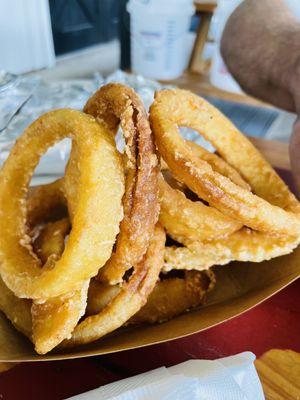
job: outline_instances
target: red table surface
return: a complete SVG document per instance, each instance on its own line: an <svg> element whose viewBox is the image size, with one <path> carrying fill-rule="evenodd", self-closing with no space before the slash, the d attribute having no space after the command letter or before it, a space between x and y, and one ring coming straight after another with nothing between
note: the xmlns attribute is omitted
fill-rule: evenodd
<svg viewBox="0 0 300 400"><path fill-rule="evenodd" d="M169 366L192 358L211 359L232 355L244 351L252 351L258 357L272 348L289 349L300 352L300 279L299 279L265 302L238 317L207 330L185 338L143 348L102 356L76 360L50 362L28 363L21 364L0 375L0 399L11 400L20 399L29 400L60 400L87 391L116 380L162 366ZM286 181L290 182L290 178L285 171L280 171Z"/></svg>

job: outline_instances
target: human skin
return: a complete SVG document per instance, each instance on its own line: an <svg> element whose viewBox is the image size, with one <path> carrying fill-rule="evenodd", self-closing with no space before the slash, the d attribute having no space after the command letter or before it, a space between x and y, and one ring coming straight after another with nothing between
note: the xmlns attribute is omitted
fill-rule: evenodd
<svg viewBox="0 0 300 400"><path fill-rule="evenodd" d="M245 0L232 14L226 24L221 42L221 52L229 70L245 92L273 105L298 114L298 118L294 126L290 141L290 155L292 168L298 191L300 191L300 73L300 24L294 17L283 0Z"/></svg>

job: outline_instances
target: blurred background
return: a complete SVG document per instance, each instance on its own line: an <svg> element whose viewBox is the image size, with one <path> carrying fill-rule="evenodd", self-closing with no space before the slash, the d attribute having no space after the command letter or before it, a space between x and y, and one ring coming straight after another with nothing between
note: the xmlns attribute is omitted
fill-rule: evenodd
<svg viewBox="0 0 300 400"><path fill-rule="evenodd" d="M264 104L245 95L229 74L219 52L219 42L226 20L242 0L171 0L165 1L155 0L1 0L0 5L0 160L1 150L16 137L33 116L53 107L67 105L80 108L88 96L100 84L110 80L116 80L131 84L144 95L146 103L150 102L154 90L164 85L184 87L206 97L224 112L246 134L287 141L295 116ZM295 15L300 19L300 0L286 0ZM130 72L135 75L125 75Z"/></svg>

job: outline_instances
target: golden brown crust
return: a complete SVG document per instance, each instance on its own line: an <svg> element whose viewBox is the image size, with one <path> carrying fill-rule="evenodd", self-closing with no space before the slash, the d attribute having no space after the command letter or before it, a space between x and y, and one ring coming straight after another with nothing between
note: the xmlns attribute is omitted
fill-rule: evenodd
<svg viewBox="0 0 300 400"><path fill-rule="evenodd" d="M187 91L181 90L164 90L157 93L155 100L151 107L150 118L159 152L176 178L187 185L193 192L223 213L241 222L250 228L270 234L277 234L300 237L299 203L273 169L249 141L217 110L203 99ZM238 186L225 176L213 170L209 163L196 156L191 149L179 135L178 125L191 127L196 130L212 143L224 160L234 167L249 184L255 194L251 193L247 190Z"/></svg>
<svg viewBox="0 0 300 400"><path fill-rule="evenodd" d="M201 305L205 300L207 293L212 290L215 284L215 274L211 271L198 272L192 271L187 271L183 277L167 277L157 282L153 290L148 297L146 304L126 323L129 324L154 323L161 323ZM87 310L87 315L97 314L113 300L121 290L118 285L109 285L95 280L90 283Z"/></svg>
<svg viewBox="0 0 300 400"><path fill-rule="evenodd" d="M225 265L232 261L240 261L261 262L276 257L291 253L298 244L298 238L269 235L261 232L253 231L246 227L232 234L220 239L204 242L183 240L183 238L173 238L179 242L183 242L185 246L181 247L171 246L166 248L165 253L164 271L169 271L174 269L191 270L206 270L215 265Z"/></svg>
<svg viewBox="0 0 300 400"><path fill-rule="evenodd" d="M189 92L181 90L166 90L157 93L150 114L151 121L160 154L166 162L173 175L182 184L177 190L168 186L166 182L160 181L160 192L161 210L160 221L174 240L185 246L178 248L174 246L166 249L164 270L179 269L192 269L201 270L209 268L213 265L224 265L233 260L258 262L289 253L300 243L300 204L274 170L249 141L217 110L204 100ZM209 154L199 146L185 141L179 135L178 126L187 126L196 130L211 142L223 159L214 154ZM184 193L185 185L201 199L209 203L209 206L189 200Z"/></svg>
<svg viewBox="0 0 300 400"><path fill-rule="evenodd" d="M250 186L241 176L238 171L231 166L229 164L216 154L208 151L196 143L191 141L187 141L187 143L191 148L194 154L199 158L209 163L213 170L228 178L237 185L247 190L251 190Z"/></svg>
<svg viewBox="0 0 300 400"><path fill-rule="evenodd" d="M136 314L146 302L149 295L152 291L158 279L159 274L163 265L163 260L165 244L165 234L163 229L157 225L147 251L142 261L136 267L133 273L127 282L123 284L120 291L98 314L90 316L84 319L75 329L70 340L64 341L62 345L67 347L90 342L96 340L118 328L125 324L134 314Z"/></svg>
<svg viewBox="0 0 300 400"><path fill-rule="evenodd" d="M124 191L123 165L110 133L91 116L72 110L56 110L42 116L27 128L15 145L0 173L0 215L4 230L0 240L1 276L8 289L3 293L6 301L2 307L13 321L16 312L7 309L9 304L24 308L23 303L18 297L25 297L32 300L31 314L32 318L32 338L37 352L43 354L49 351L64 339L69 337L85 310L89 280L109 258L117 235L122 214L122 206L121 202ZM50 211L65 201L60 182L36 188L27 199L29 181L41 155L47 148L68 135L77 143L77 163L80 172L76 181L78 197L71 200L74 205L74 213L72 217L72 229L65 247L64 239L70 227L68 219L46 224L41 230L34 246L29 235L26 218L33 224L47 221ZM18 329L25 330L22 323ZM94 174L95 168L99 174Z"/></svg>
<svg viewBox="0 0 300 400"><path fill-rule="evenodd" d="M65 339L69 337L85 312L87 301L87 294L89 285L89 281L86 281L80 288L64 295L52 298L41 304L33 301L31 308L32 322L32 340L35 346L35 350L40 354L45 354L50 351Z"/></svg>
<svg viewBox="0 0 300 400"><path fill-rule="evenodd" d="M35 299L45 299L58 296L74 290L74 286L79 285L97 273L99 268L109 257L117 233L122 212L120 201L123 193L123 169L121 161L110 136L92 117L74 110L57 110L45 114L28 127L16 143L0 172L0 216L3 228L0 238L0 274L5 283L17 296ZM39 160L40 156L47 148L66 136L72 136L78 143L80 154L78 161L81 167L81 178L78 183L80 188L80 196L72 229L66 248L61 258L56 263L54 268L41 268L41 262L33 252L26 224L26 203L28 187L33 171ZM96 167L99 174L93 173Z"/></svg>
<svg viewBox="0 0 300 400"><path fill-rule="evenodd" d="M58 110L46 114L33 123L18 141L0 173L0 217L3 228L0 237L0 307L15 326L32 340L38 353L43 354L57 346L68 347L94 341L124 325L161 322L201 305L216 281L210 268L214 264L223 265L233 260L258 262L290 252L300 241L300 205L273 169L231 123L208 103L186 91L169 90L158 93L151 109L151 118L161 159L167 162L158 178L158 166L152 134L143 105L137 95L130 89L118 84L109 84L99 90L87 103L84 110L98 119L73 110ZM51 145L66 136L74 138L70 158L63 178L51 184L29 190L28 186L34 169L42 153ZM190 126L211 141L218 154L212 154L195 144L186 142L179 137L178 125ZM124 158L117 152L113 138L119 125L123 130L126 144ZM158 186L161 206L160 223L157 223L158 205ZM120 226L120 232L113 252L113 246ZM170 238L167 247L165 230L163 224ZM95 276L107 261L100 274Z"/></svg>
<svg viewBox="0 0 300 400"><path fill-rule="evenodd" d="M90 281L86 281L81 288L60 296L49 299L42 303L33 301L31 306L32 324L32 340L35 345L36 351L40 354L44 354L50 351L63 340L69 336L77 324L80 318L84 315L87 302L87 293ZM65 239L70 230L70 222L68 218L64 218L53 223L49 222L40 229L37 237L33 244L34 249L44 265L53 263L61 257L65 247ZM40 201L43 195L40 191Z"/></svg>
<svg viewBox="0 0 300 400"><path fill-rule="evenodd" d="M30 227L38 224L44 222L55 220L65 216L66 214L66 201L62 185L62 179L59 179L49 184L32 187L29 190L27 202L27 221Z"/></svg>
<svg viewBox="0 0 300 400"><path fill-rule="evenodd" d="M121 282L125 272L141 260L146 251L156 223L158 218L158 193L157 180L158 166L153 137L149 124L147 115L139 96L131 89L119 84L108 84L97 91L88 101L84 108L85 112L92 115L115 132L120 123L125 139L125 147L126 185L125 194L123 199L124 217L121 223L120 230L114 252L107 264L100 272L99 278L112 284Z"/></svg>
<svg viewBox="0 0 300 400"><path fill-rule="evenodd" d="M7 287L0 277L0 309L12 323L16 329L22 333L30 339L32 335L32 321L30 307L31 309L31 301L27 299L22 299L18 297L9 289Z"/></svg>
<svg viewBox="0 0 300 400"><path fill-rule="evenodd" d="M169 236L181 243L185 241L204 241L222 238L239 230L243 224L228 217L216 209L206 205L199 201L192 201L187 198L183 191L172 188L164 179L161 174L159 177L159 185L160 213L159 220L166 230Z"/></svg>
<svg viewBox="0 0 300 400"><path fill-rule="evenodd" d="M207 293L213 289L215 282L215 277L213 271L196 272L198 271L187 271L184 278L170 278L158 282L148 298L146 305L135 315L130 319L129 324L154 323L161 323L190 310L200 306L204 303Z"/></svg>
<svg viewBox="0 0 300 400"><path fill-rule="evenodd" d="M70 231L70 222L68 218L64 218L54 222L49 222L43 226L39 228L38 234L32 245L35 252L43 264L46 264L49 258L52 257L53 260L58 260L64 250L65 246L65 238Z"/></svg>

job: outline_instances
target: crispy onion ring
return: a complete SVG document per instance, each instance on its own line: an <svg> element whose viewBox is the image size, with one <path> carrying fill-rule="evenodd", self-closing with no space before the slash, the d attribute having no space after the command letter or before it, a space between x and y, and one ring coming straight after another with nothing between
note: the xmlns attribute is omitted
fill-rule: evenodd
<svg viewBox="0 0 300 400"><path fill-rule="evenodd" d="M176 178L186 185L201 198L226 215L255 230L269 234L293 236L300 237L299 203L273 169L264 159L254 146L238 131L230 121L211 105L203 99L187 91L181 90L164 90L157 93L150 111L150 118L159 152ZM239 171L241 175L250 185L255 195L244 188L238 186L228 178L215 171L209 163L198 157L180 135L178 129L178 125L189 127L197 131L210 141L224 160Z"/></svg>
<svg viewBox="0 0 300 400"><path fill-rule="evenodd" d="M33 226L43 222L53 221L57 220L66 215L66 200L65 195L63 191L63 179L61 178L51 183L43 185L32 187L28 190L27 209L27 221L29 226ZM44 219L46 215L48 220Z"/></svg>
<svg viewBox="0 0 300 400"><path fill-rule="evenodd" d="M64 250L65 246L65 238L70 230L70 222L68 218L64 218L54 222L49 222L44 226L39 229L39 233L37 237L33 243L33 248L36 253L43 264L46 264L51 256L54 260L58 260Z"/></svg>
<svg viewBox="0 0 300 400"><path fill-rule="evenodd" d="M17 329L31 339L35 345L36 351L40 354L44 354L51 350L64 339L69 336L85 311L87 300L88 281L83 285L81 289L68 294L51 299L42 304L38 304L27 299L22 299L18 297L11 291L7 287L0 277L0 308L11 321ZM69 227L69 222L65 219L63 220L46 224L40 232L34 245L42 261L46 260L50 257L57 259L62 253L64 249L64 239ZM41 215L36 214L40 220Z"/></svg>
<svg viewBox="0 0 300 400"><path fill-rule="evenodd" d="M44 304L33 303L32 309L33 323L33 338L38 352L43 353L47 352L65 337L69 336L70 328L67 329L66 325L70 324L74 327L82 314L81 310L85 308L80 306L81 302L84 304L84 295L82 291L78 290L49 300ZM47 214L51 208L60 206L67 201L70 216L72 220L76 211L77 197L78 193L77 186L79 172L77 160L78 156L78 151L77 146L73 144L71 155L66 171L66 175L64 179L49 185L35 189L31 194L28 203L29 217L35 209L35 215L30 219L34 222L38 222L39 207L42 203L43 214ZM152 185L156 177L157 171L154 159L152 157L150 168L145 168L145 164L149 159L149 143L145 143L141 148L142 154L137 156L138 161L143 163L141 168L139 164L135 167L142 172L137 174L138 182L132 185L130 189L140 191L143 183ZM53 258L54 254L50 254L55 248L60 249L62 244L61 235L57 235L56 239L56 243L52 242L49 246L50 253L47 249L47 241L44 240L53 229L57 228L60 233L61 225L64 221L59 221L52 224L48 224L45 231L42 230L38 239L44 241L44 248L40 250L48 261L49 255ZM148 201L153 204L156 200L156 196L151 196L151 192L156 195L157 191L155 184L152 189L149 185L148 196ZM141 208L135 207L135 213L133 213L133 217L137 218L138 212ZM138 193L134 193L133 200L139 200ZM44 203L42 198L49 195L49 200ZM143 129L143 121L138 126ZM75 309L71 310L69 306L75 306ZM50 329L57 326L56 330ZM72 319L72 311L75 317ZM153 139L151 138L153 147Z"/></svg>
<svg viewBox="0 0 300 400"><path fill-rule="evenodd" d="M42 304L33 301L31 306L32 326L32 340L35 345L36 351L40 354L44 354L50 351L71 334L78 322L80 318L84 315L87 303L87 295L89 284L89 280L87 280L80 289L75 290L64 295L58 296L47 300ZM70 230L70 223L67 217L52 223L48 223L42 228L33 244L34 249L36 249L36 253L44 264L58 260L63 252L65 247L65 238ZM47 194L47 190L43 193ZM47 214L45 216L47 220Z"/></svg>
<svg viewBox="0 0 300 400"><path fill-rule="evenodd" d="M173 269L192 270L205 270L214 265L225 265L232 261L244 261L259 262L291 252L298 243L298 238L292 238L284 236L273 236L260 232L252 231L246 228L237 231L242 225L222 214L212 207L208 207L198 201L194 202L185 197L184 188L177 185L178 189L172 188L161 176L159 180L161 209L160 221L170 236L176 241L188 247L181 247L171 246L166 248L165 255L165 262L163 270L167 272ZM230 174L236 179L231 172L231 167L217 156L212 153L213 158L206 155L206 151L194 143L192 147L198 156L204 155L205 159L226 176ZM227 225L224 225L224 216L226 219ZM171 184L176 187L172 179ZM228 226L228 219L232 224Z"/></svg>
<svg viewBox="0 0 300 400"><path fill-rule="evenodd" d="M297 200L277 174L247 139L221 114L204 100L188 92L179 90L167 90L157 93L155 101L151 108L151 120L159 151L176 179L210 204L208 208L202 203L190 201L184 194L184 185L175 189L160 179L160 192L161 210L160 221L170 236L185 247L170 246L166 249L164 270L179 269L190 269L203 270L215 265L224 265L234 260L258 262L289 253L299 244L300 207ZM212 143L224 160L214 154L208 155L206 151L199 146L184 141L179 135L177 124L190 127L196 130ZM240 173L243 180L247 181L247 186L235 174ZM239 163L247 159L248 163ZM253 190L254 194L249 191L249 187Z"/></svg>
<svg viewBox="0 0 300 400"><path fill-rule="evenodd" d="M84 315L87 303L87 296L89 284L89 280L88 280L81 285L81 288L60 296L55 297L48 300L44 303L40 304L33 301L31 308L32 322L32 340L35 346L35 350L40 354L45 354L50 351L64 340L70 336L82 316Z"/></svg>
<svg viewBox="0 0 300 400"><path fill-rule="evenodd" d="M57 192L61 182L56 181L51 184L30 188L27 203L27 216L28 224L33 228L35 237L33 244L33 248L44 264L49 257L58 257L62 254L64 247L64 240L65 236L69 230L69 223L68 219L59 220L52 223L45 223L49 220L55 219L55 216L59 215L66 200ZM5 284L0 277L0 309L12 323L16 329L28 337L34 342L32 335L32 301L28 299L23 299L16 296ZM59 331L67 319L61 320L59 325L55 328ZM52 334L48 330L47 335L47 341L51 338ZM43 224L42 228L39 226L35 227L35 224ZM57 331L54 336L57 337ZM37 351L39 350L39 345Z"/></svg>
<svg viewBox="0 0 300 400"><path fill-rule="evenodd" d="M233 233L242 228L243 224L222 213L216 209L206 205L199 201L192 201L185 196L184 191L185 187L172 177L167 170L167 166L164 166L164 176L160 175L159 180L160 218L161 223L171 237L181 243L194 241L207 241L224 237ZM209 152L200 146L193 142L187 141L193 152L197 157L201 158L210 164L214 170L227 177L239 186L244 188L250 191L250 187L234 168L215 154Z"/></svg>
<svg viewBox="0 0 300 400"><path fill-rule="evenodd" d="M88 101L84 108L85 112L92 115L105 124L114 132L120 124L124 134L125 140L126 189L123 201L124 217L121 223L120 230L112 257L100 272L99 279L113 284L122 282L123 277L125 272L140 262L148 247L153 230L158 218L158 193L157 182L158 164L155 152L154 140L143 104L135 92L131 89L119 84L108 84L97 91Z"/></svg>
<svg viewBox="0 0 300 400"><path fill-rule="evenodd" d="M32 334L32 330L31 305L31 301L27 299L21 299L18 297L9 289L7 287L0 277L0 309L12 323L16 329L22 333L30 339Z"/></svg>
<svg viewBox="0 0 300 400"><path fill-rule="evenodd" d="M174 269L193 270L205 270L215 265L225 265L232 261L242 261L259 262L290 253L298 243L298 239L292 239L288 237L278 236L271 236L261 232L253 231L247 228L244 228L239 231L232 234L227 237L216 240L205 242L196 241L186 242L184 247L178 247L174 246L166 247L165 256L165 260L163 270L167 272ZM183 241L181 236L177 241Z"/></svg>
<svg viewBox="0 0 300 400"><path fill-rule="evenodd" d="M169 278L159 281L150 295L146 304L138 313L131 318L130 323L132 324L151 323L160 323L169 320L174 317L197 307L198 307L204 303L206 296L213 288L215 284L215 274L211 271L206 271L202 272L194 271L186 271L184 278Z"/></svg>
<svg viewBox="0 0 300 400"><path fill-rule="evenodd" d="M81 287L84 282L96 274L100 268L109 258L122 215L121 200L123 193L123 170L121 161L109 132L92 117L73 110L57 110L45 114L29 126L14 146L13 150L0 171L0 215L3 231L0 237L0 274L5 283L17 296L42 300L62 295ZM38 257L33 252L25 221L26 213L26 200L30 179L42 153L51 145L67 136L72 137L78 147L78 162L80 166L79 195L77 208L68 242L61 258L50 268L42 267Z"/></svg>
<svg viewBox="0 0 300 400"><path fill-rule="evenodd" d="M118 328L125 324L133 315L137 313L146 302L149 295L153 289L156 283L163 264L163 259L165 244L165 231L158 225L157 225L147 251L142 261L136 267L132 275L127 282L123 284L119 293L98 314L90 316L83 320L75 329L70 340L67 340L62 343L63 346L73 346L77 344L84 344L98 339Z"/></svg>
<svg viewBox="0 0 300 400"><path fill-rule="evenodd" d="M250 186L241 176L236 169L235 169L225 161L216 154L208 151L204 148L196 143L191 141L187 141L188 145L196 156L201 159L209 163L213 170L228 178L237 185L247 190L251 190Z"/></svg>
<svg viewBox="0 0 300 400"><path fill-rule="evenodd" d="M170 236L181 243L183 243L185 239L189 241L197 240L198 241L210 240L220 238L233 233L240 229L244 225L223 214L214 208L206 205L199 201L192 201L188 199L182 191L171 187L160 174L159 179L160 221Z"/></svg>
<svg viewBox="0 0 300 400"><path fill-rule="evenodd" d="M186 271L184 278L176 277L165 278L157 282L153 290L148 297L147 302L126 324L160 323L168 320L191 309L198 307L203 303L208 292L211 291L215 283L215 277L213 271L206 271L202 272L194 271ZM95 280L90 283L87 309L86 312L89 315L97 314L112 301L121 290L118 285L109 285Z"/></svg>

